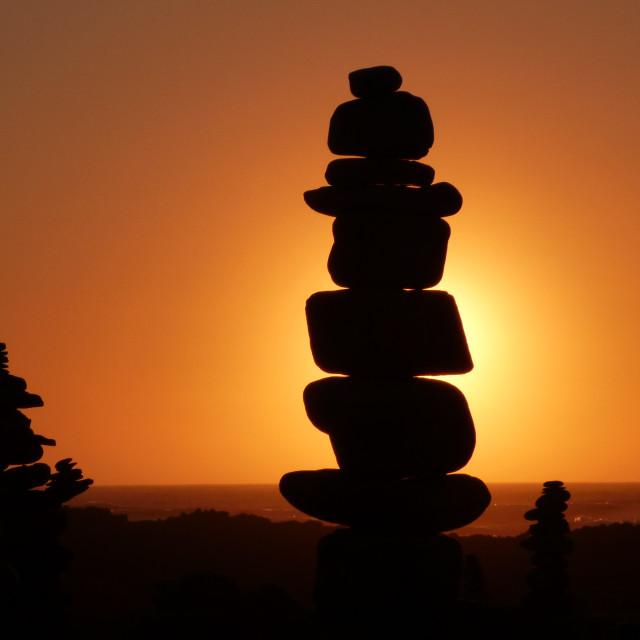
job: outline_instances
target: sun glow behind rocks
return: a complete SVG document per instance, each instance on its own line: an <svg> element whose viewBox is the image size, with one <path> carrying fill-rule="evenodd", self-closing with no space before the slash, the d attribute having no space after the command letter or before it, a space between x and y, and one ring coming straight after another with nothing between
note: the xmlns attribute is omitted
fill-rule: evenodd
<svg viewBox="0 0 640 640"><path fill-rule="evenodd" d="M402 69L408 84L429 103L436 126L436 144L424 161L460 190L465 203L454 221L442 288L457 300L476 368L470 374L447 378L467 395L479 436L469 471L488 481L537 480L557 476L567 480L637 480L638 313L637 184L640 95L637 37L640 5L623 1L612 7L586 0L578 16L573 3L372 3L365 26L356 3L342 7L339 21L328 21L327 4L257 3L193 3L187 7L162 0L119 3L117 11L88 0L80 8L10 3L0 24L8 101L0 127L4 148L0 163L4 207L0 325L16 366L47 401L38 420L98 483L276 482L286 468L334 466L327 441L309 427L301 399L302 388L320 375L310 356L303 303L312 292L335 289L325 270L331 243L331 220L308 211L301 194L318 182L332 156L326 149L327 121L337 101L347 97L343 77L349 70L386 61Z"/></svg>

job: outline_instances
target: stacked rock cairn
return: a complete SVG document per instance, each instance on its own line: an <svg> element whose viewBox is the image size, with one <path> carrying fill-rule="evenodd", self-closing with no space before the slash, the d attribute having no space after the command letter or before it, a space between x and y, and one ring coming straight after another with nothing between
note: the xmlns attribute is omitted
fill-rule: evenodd
<svg viewBox="0 0 640 640"><path fill-rule="evenodd" d="M56 538L64 529L66 516L62 504L87 489L93 480L83 478L81 472L69 458L62 460L55 465L55 472L46 464L38 462L44 454L43 446L54 446L56 441L34 433L30 426L31 420L19 410L43 406L40 396L26 392L27 385L24 379L9 374L6 344L0 343L0 617L4 630L10 629L24 632L36 630L53 630L61 621L64 599L58 589L58 572L67 568L71 555L59 545Z"/></svg>
<svg viewBox="0 0 640 640"><path fill-rule="evenodd" d="M561 481L548 481L543 484L543 494L535 503L536 507L525 513L525 519L536 522L529 527L530 536L524 539L521 544L526 549L533 551L532 560L534 567L527 575L526 579L531 591L525 595L522 602L523 608L531 613L531 617L544 627L562 620L571 613L571 600L568 594L569 584L569 577L566 571L567 563L565 556L569 554L573 547L573 541L566 535L571 531L564 514L568 506L567 501L572 497Z"/></svg>
<svg viewBox="0 0 640 640"><path fill-rule="evenodd" d="M433 184L434 169L417 161L427 154L433 143L433 127L428 107L422 99L399 89L403 80L395 68L382 65L349 73L350 92L357 98L338 106L331 119L327 144L334 154L353 157L330 161L326 173L327 186L304 193L306 203L317 212L335 217L328 269L334 283L345 289L315 293L307 300L306 311L312 354L317 365L332 376L310 383L304 391L304 402L310 421L329 436L340 469L290 472L281 478L280 491L293 506L317 519L348 526L324 537L319 544L315 599L320 610L379 621L417 612L437 612L457 597L463 558L457 541L441 534L473 522L490 504L490 493L481 480L456 472L469 461L475 446L475 428L465 397L456 387L441 380L421 377L467 373L473 366L459 313L453 297L444 291L431 290L442 278L450 229L444 218L458 212L463 202L456 188L445 182Z"/></svg>

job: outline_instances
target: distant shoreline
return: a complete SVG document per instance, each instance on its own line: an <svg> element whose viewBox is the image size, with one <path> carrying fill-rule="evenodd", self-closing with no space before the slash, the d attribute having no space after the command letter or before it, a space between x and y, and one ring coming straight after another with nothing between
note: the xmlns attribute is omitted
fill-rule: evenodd
<svg viewBox="0 0 640 640"><path fill-rule="evenodd" d="M161 520L184 513L192 513L198 509L224 511L232 515L244 513L264 517L274 522L304 522L314 519L292 507L281 495L276 484L255 484L134 485L95 485L69 502L70 507L94 506L105 508L115 515L126 514L129 521ZM640 523L640 483L566 483L572 495L566 516L572 528L618 522ZM514 536L525 532L530 524L524 518L524 513L533 507L542 490L542 483L497 483L488 485L492 495L492 503L482 516L471 524L458 530L459 536L475 535Z"/></svg>
<svg viewBox="0 0 640 640"><path fill-rule="evenodd" d="M61 575L63 587L71 596L69 620L72 629L93 631L97 625L112 632L101 637L120 637L121 630L148 616L162 617L164 609L158 606L157 594L178 594L185 576L211 574L232 578L246 594L266 584L275 585L306 610L313 606L312 596L316 567L317 542L335 529L317 521L295 522L271 522L264 518L246 514L233 516L211 510L155 521L130 522L101 508L68 510L68 526L60 537L60 544L73 553L71 569ZM640 526L612 524L571 531L574 548L567 558L572 597L582 604L584 614L591 625L603 624L610 630L622 623L640 625L640 614L636 604L640 599L640 554ZM520 546L521 537L480 535L459 536L457 532L450 532L459 542L465 555L474 555L482 568L487 602L498 614L505 607L517 607L523 594L528 590L525 578L531 567L531 553ZM191 619L192 609L186 608L181 624Z"/></svg>
<svg viewBox="0 0 640 640"><path fill-rule="evenodd" d="M261 486L278 486L278 482L266 482L254 483L249 482L245 483L159 483L153 484L149 483L137 484L104 484L96 483L91 487L113 488L136 487L144 488L153 487L238 487ZM578 481L574 482L570 481L563 481L567 487L578 485L585 486L595 486L626 485L630 486L637 485L640 489L640 480L638 481ZM484 481L489 486L538 486L542 489L543 481L534 481L494 482Z"/></svg>

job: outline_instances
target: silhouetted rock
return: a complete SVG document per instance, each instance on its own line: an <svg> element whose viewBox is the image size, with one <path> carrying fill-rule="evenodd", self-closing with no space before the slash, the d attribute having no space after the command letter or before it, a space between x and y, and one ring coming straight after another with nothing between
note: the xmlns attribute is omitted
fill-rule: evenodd
<svg viewBox="0 0 640 640"><path fill-rule="evenodd" d="M541 591L531 591L522 597L522 608L530 612L545 611L547 620L543 620L540 616L534 613L529 613L530 637L536 639L558 639L565 638L569 639L580 638L580 634L567 635L568 624L563 623L562 619L571 617L573 607L573 602L567 594L553 592L549 593ZM636 640L637 636L632 639Z"/></svg>
<svg viewBox="0 0 640 640"><path fill-rule="evenodd" d="M326 372L354 375L406 376L421 375L441 375L469 372L473 366L459 314L453 297L442 291L388 291L343 290L314 293L307 301L306 311L312 352L316 364Z"/></svg>
<svg viewBox="0 0 640 640"><path fill-rule="evenodd" d="M316 471L296 471L284 475L280 483L280 489L284 497L294 506L305 513L321 520L349 526L393 530L411 530L424 533L437 533L462 527L478 518L490 504L490 493L482 481L466 474L445 475L428 479L377 480L354 477L340 470L325 469Z"/></svg>
<svg viewBox="0 0 640 640"><path fill-rule="evenodd" d="M51 471L49 465L42 463L35 463L35 464L12 467L4 471L0 476L0 487L4 490L22 489L27 490L36 487L40 487L47 483L51 475Z"/></svg>
<svg viewBox="0 0 640 640"><path fill-rule="evenodd" d="M51 635L60 623L64 598L58 591L58 573L69 566L69 553L60 547L56 539L64 528L65 516L61 509L63 501L87 488L92 480L83 480L79 470L68 476L66 490L62 493L52 488L55 476L47 464L37 462L43 455L42 445L55 445L55 441L33 432L30 419L17 409L42 406L42 400L38 395L27 393L25 380L8 374L6 346L0 342L0 592L5 596L0 599L0 618L3 630L19 631L26 637L34 633L46 631Z"/></svg>
<svg viewBox="0 0 640 640"><path fill-rule="evenodd" d="M235 605L240 596L241 592L237 582L230 577L207 571L196 571L183 576L176 584L166 583L158 586L153 598L154 604L165 611L170 610L192 611L211 606L221 609L229 609Z"/></svg>
<svg viewBox="0 0 640 640"><path fill-rule="evenodd" d="M4 378L0 387L0 409L5 408L30 408L43 406L43 402L40 396L26 392L26 380L6 373L3 377Z"/></svg>
<svg viewBox="0 0 640 640"><path fill-rule="evenodd" d="M52 474L47 487L48 494L55 497L55 500L61 504L68 501L88 489L93 482L91 479L84 479L81 470L76 467L77 463L73 462L71 458L67 458L57 462L55 465L56 472Z"/></svg>
<svg viewBox="0 0 640 640"><path fill-rule="evenodd" d="M349 73L349 83L351 92L356 98L376 97L397 91L401 86L402 82L402 78L399 72L394 68L390 66L377 66L373 67L361 69Z"/></svg>
<svg viewBox="0 0 640 640"><path fill-rule="evenodd" d="M568 533L570 529L568 522L564 519L544 519L536 524L530 526L529 530L531 534L548 535L554 536Z"/></svg>
<svg viewBox="0 0 640 640"><path fill-rule="evenodd" d="M466 400L458 388L442 381L413 378L395 379L336 377L323 379L310 383L304 391L304 402L310 420L318 428L330 434L332 444L340 468L350 473L401 478L421 475L434 476L453 472L463 467L471 457L475 444L475 430Z"/></svg>
<svg viewBox="0 0 640 640"><path fill-rule="evenodd" d="M566 573L558 571L557 567L548 565L546 566L540 566L532 570L526 575L526 582L536 591L543 591L556 593L560 593L567 589L570 583L568 575Z"/></svg>
<svg viewBox="0 0 640 640"><path fill-rule="evenodd" d="M327 181L331 186L352 187L370 185L410 185L422 187L429 186L433 181L435 173L432 167L415 161L381 158L343 158L332 161L328 164L325 175Z"/></svg>
<svg viewBox="0 0 640 640"><path fill-rule="evenodd" d="M531 563L538 567L551 567L558 570L567 568L568 564L567 560L561 555L549 550L542 550L534 553L531 558Z"/></svg>
<svg viewBox="0 0 640 640"><path fill-rule="evenodd" d="M571 495L563 486L548 486L543 489L543 496L551 497L558 502L565 501L570 499Z"/></svg>
<svg viewBox="0 0 640 640"><path fill-rule="evenodd" d="M362 216L366 218L369 214L416 215L438 218L456 214L462 208L462 196L454 186L444 181L429 186L419 187L380 185L371 185L347 187L327 186L304 192L304 198L307 205L317 212L332 216Z"/></svg>
<svg viewBox="0 0 640 640"><path fill-rule="evenodd" d="M522 605L533 618L535 627L541 636L552 637L563 635L562 631L566 626L566 619L572 612L571 602L566 593L570 583L568 575L565 571L567 564L564 558L572 549L575 543L568 537L569 527L563 513L567 508L566 500L570 499L570 494L560 481L549 481L544 483L543 494L536 502L536 509L526 512L525 519L539 521L529 527L530 536L521 541L521 546L534 552L531 559L534 566L526 576L526 582L531 588L531 592L522 597Z"/></svg>
<svg viewBox="0 0 640 640"><path fill-rule="evenodd" d="M445 263L450 227L444 220L415 215L372 214L365 216L347 216L336 218L333 224L334 242L328 261L328 269L333 281L340 286L352 288L377 288L422 289L434 286L441 280Z"/></svg>
<svg viewBox="0 0 640 640"><path fill-rule="evenodd" d="M464 561L462 581L462 596L465 601L470 602L485 602L488 598L486 590L485 574L483 567L475 553L470 553L464 555Z"/></svg>
<svg viewBox="0 0 640 640"><path fill-rule="evenodd" d="M0 437L0 470L10 465L30 464L40 459L43 454L42 444L46 444L49 440L38 437L30 427L32 421L16 408L7 407L1 410ZM3 382L0 378L0 387Z"/></svg>
<svg viewBox="0 0 640 640"><path fill-rule="evenodd" d="M566 501L570 496L567 491L562 492L557 495L555 494L545 494L536 500L535 504L544 514L547 510L552 515L555 513L566 511L567 507Z"/></svg>
<svg viewBox="0 0 640 640"><path fill-rule="evenodd" d="M536 535L524 539L521 544L526 549L538 552L540 551L562 555L567 554L573 549L573 543L571 539L560 535L554 536L540 536Z"/></svg>
<svg viewBox="0 0 640 640"><path fill-rule="evenodd" d="M314 591L314 600L322 611L348 616L359 614L369 621L395 619L397 626L408 617L415 623L417 613L421 618L419 625L425 624L425 617L431 618L456 597L462 572L463 556L459 543L448 536L364 531L352 529L339 529L320 540L318 544L317 576Z"/></svg>
<svg viewBox="0 0 640 640"><path fill-rule="evenodd" d="M280 491L293 506L316 518L362 529L330 536L319 548L317 600L328 637L358 638L379 637L445 637L463 629L452 627L453 604L460 579L460 560L441 564L453 542L445 540L442 554L434 553L434 538L423 537L466 525L476 519L490 503L490 494L482 481L467 475L446 475L465 466L475 447L475 431L465 398L455 387L434 381L415 380L414 376L465 373L474 367L454 298L442 291L423 291L437 284L442 276L451 228L440 218L457 213L463 204L461 194L449 183L432 184L435 171L426 165L411 161L427 154L433 142L433 127L426 102L400 90L402 78L392 66L356 70L349 75L351 90L358 99L339 105L331 118L328 140L330 150L338 155L364 156L332 161L325 174L330 186L304 192L305 202L315 211L336 217L333 227L334 242L327 265L333 281L348 290L314 293L305 307L314 362L324 371L352 377L317 381L305 389L305 406L314 425L328 433L341 470L298 471L286 474L281 480Z"/></svg>
<svg viewBox="0 0 640 640"><path fill-rule="evenodd" d="M433 143L433 127L428 107L422 99L405 92L397 92L373 98L362 98L341 104L335 111L330 122L328 144L331 152L338 155L411 159L420 159L427 154Z"/></svg>

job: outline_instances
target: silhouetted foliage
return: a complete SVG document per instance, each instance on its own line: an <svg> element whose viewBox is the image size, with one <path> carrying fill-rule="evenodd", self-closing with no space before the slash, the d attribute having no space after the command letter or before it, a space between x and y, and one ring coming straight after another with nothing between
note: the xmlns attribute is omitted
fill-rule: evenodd
<svg viewBox="0 0 640 640"><path fill-rule="evenodd" d="M274 523L265 518L246 514L234 516L222 511L198 511L164 520L128 522L125 515L113 515L105 508L68 509L69 525L60 540L75 553L73 570L63 575L63 583L73 596L70 613L73 630L87 633L90 637L119 638L125 630L185 627L176 637L201 631L208 637L262 638L258 632L242 635L242 631L262 625L265 630L284 625L304 610L310 610L315 560L314 549L319 539L334 529L315 521ZM97 625L102 635L96 635Z"/></svg>
<svg viewBox="0 0 640 640"><path fill-rule="evenodd" d="M82 474L69 459L59 461L53 474L47 464L37 462L43 455L43 446L54 446L56 441L34 433L30 426L32 421L19 410L42 406L43 402L39 396L27 392L25 380L9 374L6 345L0 342L0 594L0 614L5 625L23 631L54 628L60 622L60 608L64 600L58 589L58 572L68 567L71 555L55 541L65 527L65 514L61 508L64 502L86 490L93 481L82 478Z"/></svg>
<svg viewBox="0 0 640 640"><path fill-rule="evenodd" d="M134 630L161 622L165 615L162 597L178 599L165 614L177 625L191 614L187 604L178 606L183 593L196 588L189 575L208 573L236 583L238 600L255 602L251 594L273 584L285 595L281 604L258 598L256 621L269 620L269 614L258 612L274 606L273 619L281 619L287 628L293 625L305 639L320 631L333 640L336 632L313 614L312 603L317 543L336 528L316 522L274 522L255 516L233 516L217 511L200 511L166 520L128 522L125 515L112 515L105 508L68 508L68 525L60 537L61 544L75 552L72 570L61 574L63 588L72 595L69 611L69 630L93 639L126 637L123 630L132 630L132 637L145 637ZM569 533L574 545L569 568L573 596L583 604L581 611L588 625L582 639L616 639L617 628L637 631L640 623L640 580L640 525L622 524L583 528ZM479 635L479 629L489 629L484 637L526 640L532 625L533 613L520 610L519 603L528 588L524 579L530 565L529 555L519 544L526 537L458 536L450 534L461 546L465 556L474 555L483 569L486 599L475 603L466 598L466 590L448 619L451 624ZM198 595L201 611L210 607L210 600ZM452 630L446 637L467 637ZM202 579L201 588L207 592L207 578ZM291 616L287 613L288 601L291 605ZM367 569L375 573L375 564Z"/></svg>
<svg viewBox="0 0 640 640"><path fill-rule="evenodd" d="M461 595L464 600L472 602L487 602L487 598L485 578L483 568L476 554L470 553L465 555L464 560Z"/></svg>

